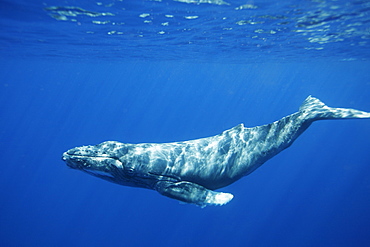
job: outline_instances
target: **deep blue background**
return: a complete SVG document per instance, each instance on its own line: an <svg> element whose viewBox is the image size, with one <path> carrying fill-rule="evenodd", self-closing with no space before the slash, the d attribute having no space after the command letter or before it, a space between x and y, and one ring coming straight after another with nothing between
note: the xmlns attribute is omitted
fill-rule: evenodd
<svg viewBox="0 0 370 247"><path fill-rule="evenodd" d="M368 62L353 62L331 63L317 61L310 63L272 63L241 65L170 62L130 62L123 63L66 61L46 58L42 60L1 59L0 64L0 145L1 155L0 178L0 246L370 246L370 185L369 120L320 121L315 123L288 149L269 161L255 172L221 191L234 193L235 198L225 206L200 208L192 205L180 204L153 191L119 186L68 168L61 160L61 154L72 147L99 143L108 139L131 143L180 141L215 135L240 123L250 127L271 122L296 111L304 99L311 94L319 98L330 106L355 108L370 111L370 75Z"/></svg>

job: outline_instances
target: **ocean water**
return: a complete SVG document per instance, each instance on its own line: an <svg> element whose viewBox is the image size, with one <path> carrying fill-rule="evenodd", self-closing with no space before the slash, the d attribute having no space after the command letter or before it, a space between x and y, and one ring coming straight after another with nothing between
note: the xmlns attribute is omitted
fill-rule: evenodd
<svg viewBox="0 0 370 247"><path fill-rule="evenodd" d="M2 0L0 4L0 130L0 246L305 246L370 246L370 119L315 122L292 146L267 162L254 172L220 191L232 193L235 198L227 205L201 208L161 196L157 191L120 186L68 168L61 159L62 152L77 146L97 144L109 140L131 143L181 141L211 136L242 123L249 127L270 123L296 111L308 94L317 97L330 106L370 111L370 1L319 0L295 1L184 0L122 1L42 1Z"/></svg>

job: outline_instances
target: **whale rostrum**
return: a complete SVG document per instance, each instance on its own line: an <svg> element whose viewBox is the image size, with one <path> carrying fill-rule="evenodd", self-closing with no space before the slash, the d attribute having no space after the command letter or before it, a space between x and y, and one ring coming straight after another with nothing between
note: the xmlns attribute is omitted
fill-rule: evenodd
<svg viewBox="0 0 370 247"><path fill-rule="evenodd" d="M329 107L316 98L309 96L302 104L299 111L272 123L247 129L242 124L211 137L179 142L167 143L150 143L130 144L113 141L107 141L97 145L82 146L71 149L65 152L62 158L70 167L118 184L155 190L161 194L180 201L201 206L212 205L222 205L228 203L233 197L231 193L217 192L213 190L224 187L251 173L265 162L292 144L297 137L309 127L311 123L317 120L332 119L370 118L370 113L352 109Z"/></svg>

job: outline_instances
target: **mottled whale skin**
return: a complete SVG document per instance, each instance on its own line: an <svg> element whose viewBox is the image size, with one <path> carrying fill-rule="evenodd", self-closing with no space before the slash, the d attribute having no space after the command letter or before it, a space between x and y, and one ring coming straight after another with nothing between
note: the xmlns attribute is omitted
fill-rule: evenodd
<svg viewBox="0 0 370 247"><path fill-rule="evenodd" d="M242 124L211 137L181 142L129 144L112 141L107 141L97 145L76 147L65 152L62 158L68 166L109 181L126 186L139 187L156 190L163 195L185 202L201 206L212 205L222 205L228 203L233 197L231 193L216 192L215 190L226 186L251 173L269 159L290 146L299 135L309 127L311 123L317 120L330 119L370 118L370 113L351 109L329 107L316 98L309 96L303 103L298 112L266 125L246 129Z"/></svg>

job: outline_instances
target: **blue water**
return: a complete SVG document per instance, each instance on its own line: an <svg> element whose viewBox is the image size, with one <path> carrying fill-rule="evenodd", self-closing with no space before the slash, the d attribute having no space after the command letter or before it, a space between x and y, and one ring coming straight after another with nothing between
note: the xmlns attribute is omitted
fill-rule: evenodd
<svg viewBox="0 0 370 247"><path fill-rule="evenodd" d="M242 123L249 127L270 123L296 111L304 99L311 94L331 106L352 108L370 111L370 68L370 1L250 1L235 1L203 3L199 0L185 1L37 1L33 3L18 0L0 2L0 21L2 28L0 36L0 144L1 155L0 176L0 246L339 246L370 246L370 185L369 120L318 121L313 124L292 146L269 161L250 175L221 190L235 195L234 199L226 206L201 208L164 197L154 191L120 186L68 168L61 159L62 152L77 146L98 144L109 139L129 143L179 141L211 136Z"/></svg>

